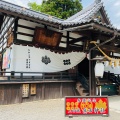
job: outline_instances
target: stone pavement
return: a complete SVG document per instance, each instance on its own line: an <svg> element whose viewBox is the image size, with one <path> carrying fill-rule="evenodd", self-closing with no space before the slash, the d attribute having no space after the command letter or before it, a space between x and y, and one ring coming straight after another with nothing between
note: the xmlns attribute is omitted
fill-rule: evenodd
<svg viewBox="0 0 120 120"><path fill-rule="evenodd" d="M80 116L71 118L65 117L64 110L64 99L48 100L43 100L32 102L28 102L19 104L5 105L0 105L0 120L120 120L120 96L113 96L109 97L110 117L96 116Z"/></svg>

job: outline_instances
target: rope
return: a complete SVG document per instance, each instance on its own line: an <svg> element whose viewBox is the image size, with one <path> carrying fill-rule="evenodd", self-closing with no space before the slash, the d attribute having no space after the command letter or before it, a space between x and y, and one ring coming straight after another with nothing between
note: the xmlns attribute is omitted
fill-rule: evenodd
<svg viewBox="0 0 120 120"><path fill-rule="evenodd" d="M112 58L105 54L105 52L103 52L103 51L96 43L96 41L91 41L90 43L96 44L95 45L98 49L104 56L106 58L110 61L116 62L120 62L120 59L118 59Z"/></svg>

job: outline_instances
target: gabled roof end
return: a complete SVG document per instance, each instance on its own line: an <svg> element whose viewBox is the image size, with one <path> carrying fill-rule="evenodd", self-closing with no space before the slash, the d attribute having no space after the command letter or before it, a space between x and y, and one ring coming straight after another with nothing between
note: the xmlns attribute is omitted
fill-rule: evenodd
<svg viewBox="0 0 120 120"><path fill-rule="evenodd" d="M101 2L101 0L95 0L95 2L96 4Z"/></svg>

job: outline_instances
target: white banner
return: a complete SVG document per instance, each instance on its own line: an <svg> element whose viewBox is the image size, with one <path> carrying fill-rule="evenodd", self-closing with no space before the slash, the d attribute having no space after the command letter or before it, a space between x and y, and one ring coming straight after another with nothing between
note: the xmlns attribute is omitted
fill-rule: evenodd
<svg viewBox="0 0 120 120"><path fill-rule="evenodd" d="M11 58L10 69L5 69L8 71L25 72L54 72L63 71L71 68L75 66L83 60L86 56L87 55L83 52L73 52L62 54L56 53L49 50L27 46L17 45L12 45L11 54Z"/></svg>

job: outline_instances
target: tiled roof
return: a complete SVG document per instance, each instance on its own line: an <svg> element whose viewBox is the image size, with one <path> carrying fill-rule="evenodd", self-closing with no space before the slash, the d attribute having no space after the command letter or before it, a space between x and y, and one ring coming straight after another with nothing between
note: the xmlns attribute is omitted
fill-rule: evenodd
<svg viewBox="0 0 120 120"><path fill-rule="evenodd" d="M66 21L73 21L76 22L74 21L79 21L83 19L88 19L100 9L103 5L101 2L99 3L94 2L94 3L89 6L88 7L84 9L72 16L67 19Z"/></svg>
<svg viewBox="0 0 120 120"><path fill-rule="evenodd" d="M63 25L66 26L73 24L76 25L74 24L79 24L83 23L88 22L93 19L94 15L103 7L103 2L102 4L101 0L97 1L96 3L96 1L92 4L86 8L77 13L69 18L63 22Z"/></svg>
<svg viewBox="0 0 120 120"><path fill-rule="evenodd" d="M102 4L101 0L95 0L95 2L88 7L84 9L72 16L66 20L60 19L46 14L34 11L27 8L24 8L20 6L7 2L6 2L2 0L0 0L0 9L7 11L9 11L13 13L17 13L19 16L19 14L27 17L32 17L34 19L40 20L51 23L52 24L58 24L66 27L67 26L76 26L82 24L88 23L92 21L97 22L97 23L107 27L111 27L110 28L113 26L105 24L98 22L94 20L93 21L93 17L95 14L96 13L103 7L103 2Z"/></svg>
<svg viewBox="0 0 120 120"><path fill-rule="evenodd" d="M14 13L20 14L25 16L32 17L32 18L41 20L46 21L53 23L57 23L60 24L63 20L52 16L52 17L49 15L42 13L31 10L27 8L22 7L8 2L1 0L0 1L0 9L6 10Z"/></svg>

